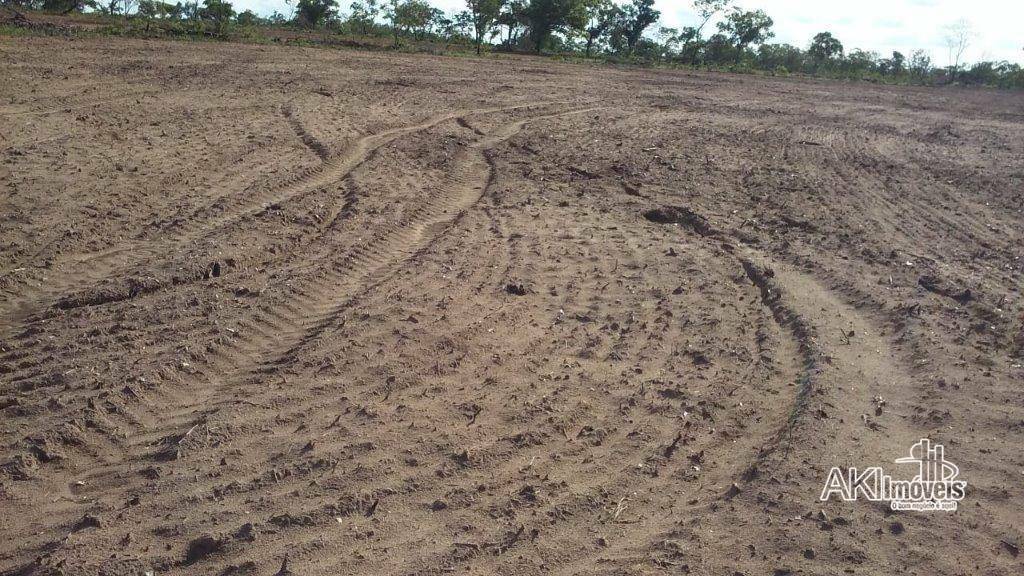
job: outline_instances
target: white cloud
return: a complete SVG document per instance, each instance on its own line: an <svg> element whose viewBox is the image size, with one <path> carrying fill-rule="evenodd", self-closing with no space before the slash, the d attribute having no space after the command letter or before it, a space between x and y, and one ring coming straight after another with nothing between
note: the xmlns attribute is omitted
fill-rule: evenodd
<svg viewBox="0 0 1024 576"><path fill-rule="evenodd" d="M1024 63L1024 36L1020 31L1024 16L1024 2L1019 0L871 0L734 0L745 9L762 9L775 20L776 37L772 40L806 47L815 33L830 30L843 44L846 49L858 48L875 51L884 56L897 49L907 55L915 49L923 49L929 52L936 64L946 64L947 51L943 45L943 27L963 17L971 23L977 35L965 55L968 61L990 59ZM656 0L657 7L662 13L661 25L676 27L694 24L697 19L688 0ZM277 10L289 15L291 8L282 0L235 0L236 11L249 8L264 14ZM460 0L431 0L436 6L449 11L463 10L466 2ZM338 0L343 12L347 12L351 0ZM706 32L714 31L713 22Z"/></svg>

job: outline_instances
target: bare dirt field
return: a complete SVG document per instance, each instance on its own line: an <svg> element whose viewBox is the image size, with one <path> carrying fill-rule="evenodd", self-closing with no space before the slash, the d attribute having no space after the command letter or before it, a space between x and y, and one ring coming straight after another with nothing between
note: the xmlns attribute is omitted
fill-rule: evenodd
<svg viewBox="0 0 1024 576"><path fill-rule="evenodd" d="M4 38L0 48L0 574L382 574L1015 575L1024 571L1024 385L1021 287L1024 265L1024 96L1015 93L885 87L760 77L571 65L520 57L463 58L226 44L98 39ZM905 473L894 461L923 437L942 444L969 487L956 512L892 512L885 502L818 500L830 467L879 466Z"/></svg>

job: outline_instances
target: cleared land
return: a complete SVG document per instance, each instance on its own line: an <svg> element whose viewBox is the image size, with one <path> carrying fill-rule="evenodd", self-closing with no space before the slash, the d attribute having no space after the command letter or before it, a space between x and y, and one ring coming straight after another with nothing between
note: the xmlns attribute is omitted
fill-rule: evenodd
<svg viewBox="0 0 1024 576"><path fill-rule="evenodd" d="M747 574L1020 574L1024 557L1024 410L1020 291L1024 268L1024 99L1021 94L877 87L767 78L574 66L527 58L446 58L212 43L6 38L0 42L0 571L5 574ZM887 466L923 436L943 444L969 487L958 513L890 513L884 503L817 501L830 466Z"/></svg>

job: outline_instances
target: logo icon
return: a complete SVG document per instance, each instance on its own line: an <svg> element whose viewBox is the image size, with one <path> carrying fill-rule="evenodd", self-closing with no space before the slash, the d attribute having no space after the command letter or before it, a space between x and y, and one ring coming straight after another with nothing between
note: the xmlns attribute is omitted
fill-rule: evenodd
<svg viewBox="0 0 1024 576"><path fill-rule="evenodd" d="M918 474L913 480L926 482L945 481L954 481L959 474L959 467L944 459L944 446L936 444L933 448L929 439L922 439L911 447L910 456L897 459L894 463L901 464L917 464L919 468Z"/></svg>
<svg viewBox="0 0 1024 576"><path fill-rule="evenodd" d="M862 470L852 467L844 471L838 467L833 467L830 471L820 497L823 502L835 496L844 501L855 501L862 498L871 501L890 502L891 510L936 511L955 511L959 502L966 494L966 481L958 480L959 467L945 459L944 445L932 443L929 439L921 439L910 448L909 456L896 459L895 464L917 465L917 474L910 480L898 480L886 474L881 467L870 467Z"/></svg>

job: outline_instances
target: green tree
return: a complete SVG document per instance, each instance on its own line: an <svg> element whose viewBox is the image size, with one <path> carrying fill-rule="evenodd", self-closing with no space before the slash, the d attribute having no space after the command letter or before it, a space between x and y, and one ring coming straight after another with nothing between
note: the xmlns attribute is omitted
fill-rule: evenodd
<svg viewBox="0 0 1024 576"><path fill-rule="evenodd" d="M350 14L347 21L355 28L359 30L361 34L366 35L372 30L375 22L381 11L381 7L377 0L354 1L350 6Z"/></svg>
<svg viewBox="0 0 1024 576"><path fill-rule="evenodd" d="M295 21L301 26L310 28L322 26L327 20L336 17L338 4L336 0L297 0Z"/></svg>
<svg viewBox="0 0 1024 576"><path fill-rule="evenodd" d="M251 10L248 9L236 15L235 21L238 25L245 26L254 26L260 24L261 18Z"/></svg>
<svg viewBox="0 0 1024 576"><path fill-rule="evenodd" d="M843 46L840 41L833 36L830 32L821 32L814 36L808 50L808 54L818 66L835 58L843 54Z"/></svg>
<svg viewBox="0 0 1024 576"><path fill-rule="evenodd" d="M426 0L411 0L407 2L408 18L408 30L414 33L421 40L425 38L431 26L437 10Z"/></svg>
<svg viewBox="0 0 1024 576"><path fill-rule="evenodd" d="M553 33L575 29L582 29L586 24L586 0L530 0L527 10L531 40L536 52L540 53L544 45L549 39Z"/></svg>
<svg viewBox="0 0 1024 576"><path fill-rule="evenodd" d="M915 50L911 55L910 62L908 66L910 72L914 75L922 78L930 75L932 71L932 64L931 57L923 50Z"/></svg>
<svg viewBox="0 0 1024 576"><path fill-rule="evenodd" d="M140 0L138 6L138 15L145 18L156 19L166 19L175 17L178 6L158 0Z"/></svg>
<svg viewBox="0 0 1024 576"><path fill-rule="evenodd" d="M88 8L95 10L99 9L100 5L93 0L43 0L41 3L37 2L28 3L27 8L36 9L40 8L45 11L66 14L73 12L81 12ZM20 2L12 2L17 5L23 4Z"/></svg>
<svg viewBox="0 0 1024 576"><path fill-rule="evenodd" d="M697 26L683 28L677 38L682 44L680 53L684 60L692 62L696 60L696 50L703 41L702 32L707 23L717 14L723 11L731 4L731 0L693 0L692 4L696 13L701 20Z"/></svg>
<svg viewBox="0 0 1024 576"><path fill-rule="evenodd" d="M231 3L224 0L204 0L203 8L201 9L200 16L203 20L213 23L216 34L222 34L232 18L235 14Z"/></svg>
<svg viewBox="0 0 1024 576"><path fill-rule="evenodd" d="M507 28L507 34L504 43L507 47L511 47L519 42L520 31L528 26L529 20L527 12L528 8L526 0L509 0L504 3L504 7L498 18L497 24Z"/></svg>
<svg viewBox="0 0 1024 576"><path fill-rule="evenodd" d="M716 33L710 37L704 45L704 61L721 64L738 60L740 52L734 44L729 36L721 33Z"/></svg>
<svg viewBox="0 0 1024 576"><path fill-rule="evenodd" d="M585 56L590 57L594 45L604 37L621 16L621 9L610 0L598 0L588 4L585 9L587 20L585 32Z"/></svg>
<svg viewBox="0 0 1024 576"><path fill-rule="evenodd" d="M455 14L453 20L453 29L455 33L454 36L464 39L472 40L473 22L472 14L466 9Z"/></svg>
<svg viewBox="0 0 1024 576"><path fill-rule="evenodd" d="M696 64L700 59L700 53L705 44L697 27L687 26L678 31L674 43L681 44L676 59L685 63Z"/></svg>
<svg viewBox="0 0 1024 576"><path fill-rule="evenodd" d="M398 47L400 43L401 23L402 14L400 8L401 4L400 0L390 0L384 13L385 16L390 23L390 27L393 35L393 43L394 47Z"/></svg>
<svg viewBox="0 0 1024 576"><path fill-rule="evenodd" d="M632 54L646 29L660 19L660 12L653 8L654 0L634 0L630 3L621 8L619 21L622 28L621 35L625 42L627 51Z"/></svg>
<svg viewBox="0 0 1024 576"><path fill-rule="evenodd" d="M854 49L849 52L843 64L847 70L858 75L868 72L875 71L878 67L878 54L874 52L860 49Z"/></svg>
<svg viewBox="0 0 1024 576"><path fill-rule="evenodd" d="M428 31L429 31L436 36L440 36L446 28L451 22L447 17L444 11L435 7L431 7L430 11Z"/></svg>
<svg viewBox="0 0 1024 576"><path fill-rule="evenodd" d="M502 0L465 0L472 18L475 44L477 56L481 54L481 46L485 37L491 35L494 29L501 12L502 6Z"/></svg>
<svg viewBox="0 0 1024 576"><path fill-rule="evenodd" d="M720 32L724 34L732 41L736 48L735 61L739 62L747 46L760 44L773 37L774 33L771 29L774 22L763 10L747 11L736 8L718 25Z"/></svg>
<svg viewBox="0 0 1024 576"><path fill-rule="evenodd" d="M176 4L180 7L181 18L195 21L199 20L201 16L201 9L198 0L185 0L184 3L180 3Z"/></svg>
<svg viewBox="0 0 1024 576"><path fill-rule="evenodd" d="M660 43L661 51L664 57L669 57L674 53L676 46L680 40L679 30L672 27L660 26L656 35L656 37Z"/></svg>
<svg viewBox="0 0 1024 576"><path fill-rule="evenodd" d="M423 30L429 26L433 8L424 0L406 0L402 2L392 0L388 14L394 37L394 45L398 46L402 34L414 30Z"/></svg>
<svg viewBox="0 0 1024 576"><path fill-rule="evenodd" d="M898 75L903 74L906 69L906 58L900 51L894 51L891 57L880 61L879 66L883 74Z"/></svg>
<svg viewBox="0 0 1024 576"><path fill-rule="evenodd" d="M804 66L805 57L803 52L800 48L787 44L763 44L759 46L757 56L757 64L762 69L777 72L788 72L801 70Z"/></svg>

